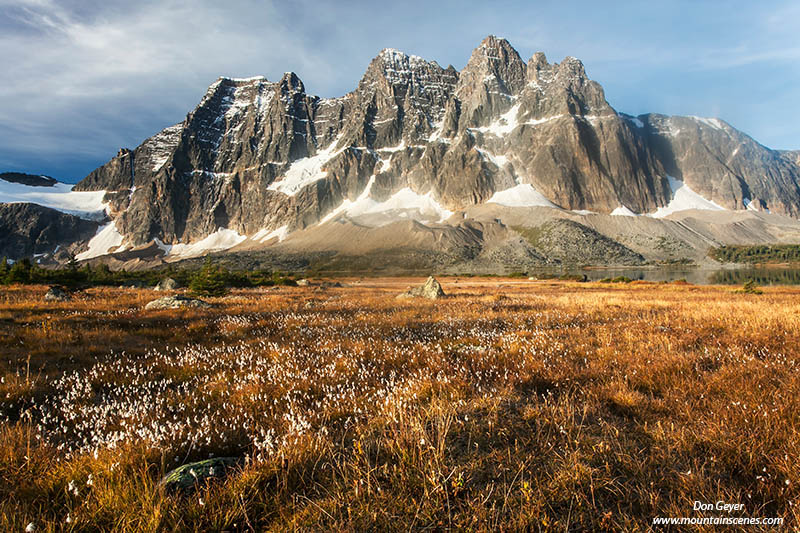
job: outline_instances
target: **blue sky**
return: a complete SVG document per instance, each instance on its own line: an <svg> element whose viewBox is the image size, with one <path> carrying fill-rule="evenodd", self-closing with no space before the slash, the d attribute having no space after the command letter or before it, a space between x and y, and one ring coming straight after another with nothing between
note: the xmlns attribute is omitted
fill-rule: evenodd
<svg viewBox="0 0 800 533"><path fill-rule="evenodd" d="M0 0L0 54L4 79L0 85L0 169L49 174L65 181L76 181L116 154L120 147L133 147L164 127L181 121L218 76L247 77L262 74L275 81L284 71L296 71L309 93L334 97L352 90L372 57L387 46L461 69L482 38L491 33L508 39L526 61L535 51L544 51L552 63L569 55L581 58L590 77L603 84L608 101L618 110L633 114L649 112L720 117L773 149L800 149L800 3L792 1L762 3L738 1L591 2L459 1L416 2L320 1L300 0L279 2L244 0L182 2L173 0L107 1Z"/></svg>

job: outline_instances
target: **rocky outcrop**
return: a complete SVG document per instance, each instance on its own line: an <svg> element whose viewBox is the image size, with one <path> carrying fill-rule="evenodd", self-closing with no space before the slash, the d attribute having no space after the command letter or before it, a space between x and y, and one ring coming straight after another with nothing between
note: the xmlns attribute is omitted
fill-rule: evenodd
<svg viewBox="0 0 800 533"><path fill-rule="evenodd" d="M779 151L780 155L786 159L790 162L795 164L800 165L800 150L792 150L794 151L782 150L784 151Z"/></svg>
<svg viewBox="0 0 800 533"><path fill-rule="evenodd" d="M173 278L168 277L163 279L155 286L154 290L159 291L168 291L175 290L180 288L180 284Z"/></svg>
<svg viewBox="0 0 800 533"><path fill-rule="evenodd" d="M702 196L728 209L749 209L765 210L794 217L800 216L800 169L797 159L780 152L767 149L748 136L721 120L692 117L670 117L650 113L637 118L656 156L667 174L683 181L693 190Z"/></svg>
<svg viewBox="0 0 800 533"><path fill-rule="evenodd" d="M419 286L410 288L406 291L398 295L397 298L401 299L410 298L422 298L434 300L446 296L440 284L433 276L429 276L424 284Z"/></svg>
<svg viewBox="0 0 800 533"><path fill-rule="evenodd" d="M189 493L206 484L211 480L224 478L232 472L236 467L241 465L242 459L233 457L213 458L183 465L167 473L158 484L169 492L178 492Z"/></svg>
<svg viewBox="0 0 800 533"><path fill-rule="evenodd" d="M96 234L98 222L83 219L76 216L31 203L11 203L9 204L0 204L0 257L4 256L14 260L26 257L34 257L46 254L52 256L61 248L66 249L76 242L87 240Z"/></svg>
<svg viewBox="0 0 800 533"><path fill-rule="evenodd" d="M132 150L124 150L77 185L76 190L105 190L115 224L129 246L142 245L157 239L164 244L193 243L224 227L245 235L292 232L313 226L356 200L384 202L404 190L437 203L443 210L458 211L491 199L496 192L522 186L534 190L556 208L609 213L622 206L636 213L648 213L668 204L673 194L669 176L683 181L696 192L729 209L760 209L793 216L800 214L800 171L795 155L770 150L716 119L646 115L634 117L618 113L606 101L602 87L589 78L581 61L572 57L551 64L541 51L525 62L507 41L490 35L474 50L462 71L386 48L371 61L356 88L341 98L321 98L307 94L301 79L289 72L275 83L262 78L217 80L183 122L162 131Z"/></svg>
<svg viewBox="0 0 800 533"><path fill-rule="evenodd" d="M169 309L192 308L209 308L211 304L199 299L195 299L179 295L178 295L159 298L150 302L145 305L145 310L162 310Z"/></svg>
<svg viewBox="0 0 800 533"><path fill-rule="evenodd" d="M51 286L45 294L44 297L44 301L49 302L65 302L71 299L69 295L62 287L58 286Z"/></svg>

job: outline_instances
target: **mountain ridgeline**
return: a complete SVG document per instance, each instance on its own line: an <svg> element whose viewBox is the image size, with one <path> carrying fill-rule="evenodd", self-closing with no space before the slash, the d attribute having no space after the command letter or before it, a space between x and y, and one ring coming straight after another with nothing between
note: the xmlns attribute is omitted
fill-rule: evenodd
<svg viewBox="0 0 800 533"><path fill-rule="evenodd" d="M526 62L507 41L490 35L475 49L463 71L387 48L372 60L354 91L335 99L308 95L301 80L292 72L273 83L263 78L217 80L183 122L165 129L131 150L125 149L78 184L75 191L105 191L110 215L129 246L143 245L156 239L165 244L196 242L224 227L246 236L278 231L284 234L319 224L343 205L367 198L381 203L405 189L436 202L447 214L487 202L496 193L529 184L551 206L567 210L609 213L620 208L645 215L669 204L674 192L670 182L678 179L707 200L729 210L760 210L797 218L800 213L800 170L796 153L772 151L720 120L647 114L634 117L615 111L606 100L602 86L588 78L582 62L572 57L551 64L540 51Z"/></svg>

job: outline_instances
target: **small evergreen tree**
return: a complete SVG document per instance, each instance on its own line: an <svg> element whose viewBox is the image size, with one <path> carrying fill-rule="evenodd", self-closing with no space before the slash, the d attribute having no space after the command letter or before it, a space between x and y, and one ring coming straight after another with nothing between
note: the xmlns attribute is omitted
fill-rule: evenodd
<svg viewBox="0 0 800 533"><path fill-rule="evenodd" d="M23 260L16 262L11 268L7 276L6 276L8 283L28 283L30 280L30 272L31 264L29 260L23 258Z"/></svg>
<svg viewBox="0 0 800 533"><path fill-rule="evenodd" d="M66 265L68 270L73 271L77 271L78 268L78 264L76 259L74 255L70 253L68 257L67 265Z"/></svg>
<svg viewBox="0 0 800 533"><path fill-rule="evenodd" d="M203 267L193 275L189 284L189 288L192 293L205 296L220 296L227 293L226 278L226 273L222 267L212 263L211 259L207 255Z"/></svg>
<svg viewBox="0 0 800 533"><path fill-rule="evenodd" d="M763 291L760 290L756 284L755 280L751 279L745 282L741 291L741 292L749 294L763 294Z"/></svg>

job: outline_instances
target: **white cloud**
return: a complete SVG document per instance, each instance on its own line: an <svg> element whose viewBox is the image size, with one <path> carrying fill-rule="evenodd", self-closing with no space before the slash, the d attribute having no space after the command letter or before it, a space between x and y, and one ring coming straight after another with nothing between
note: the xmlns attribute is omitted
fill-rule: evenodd
<svg viewBox="0 0 800 533"><path fill-rule="evenodd" d="M4 57L4 82L0 86L0 126L7 134L0 133L0 143L7 151L46 151L50 155L75 152L112 155L120 145L134 145L159 129L181 119L199 100L208 85L220 75L245 76L264 74L274 79L290 69L313 72L316 79L330 73L332 67L299 45L281 14L268 3L231 2L224 4L169 1L99 5L92 14L81 14L51 0L27 0L20 2L3 1L0 8L15 24L12 30L0 33L0 56Z"/></svg>
<svg viewBox="0 0 800 533"><path fill-rule="evenodd" d="M623 111L683 113L737 118L732 112L760 115L750 123L733 122L766 143L777 122L800 123L800 111L792 111L800 54L796 41L800 8L791 0L766 8L755 5L721 12L718 7L687 1L659 5L630 1L613 10L596 3L532 3L521 1L465 6L454 0L425 3L419 0L385 6L364 0L228 1L0 0L0 55L3 59L3 82L0 87L0 165L38 172L46 170L36 166L50 159L55 170L65 158L76 156L75 174L63 177L80 178L123 146L132 147L164 127L180 121L202 97L207 86L221 75L240 77L264 75L273 80L289 69L298 73L309 92L323 96L338 96L354 88L370 59L383 47L394 47L462 69L473 47L489 32L507 37L526 60L534 51L543 50L552 62L571 54L584 60L588 74L605 85L609 99ZM695 100L668 84L696 71L780 64L771 78L787 88L767 99L774 110L753 107L719 89L729 78L712 85L691 87ZM781 134L800 145L797 129ZM715 109L709 112L707 102L713 100ZM757 83L743 78L738 83Z"/></svg>

